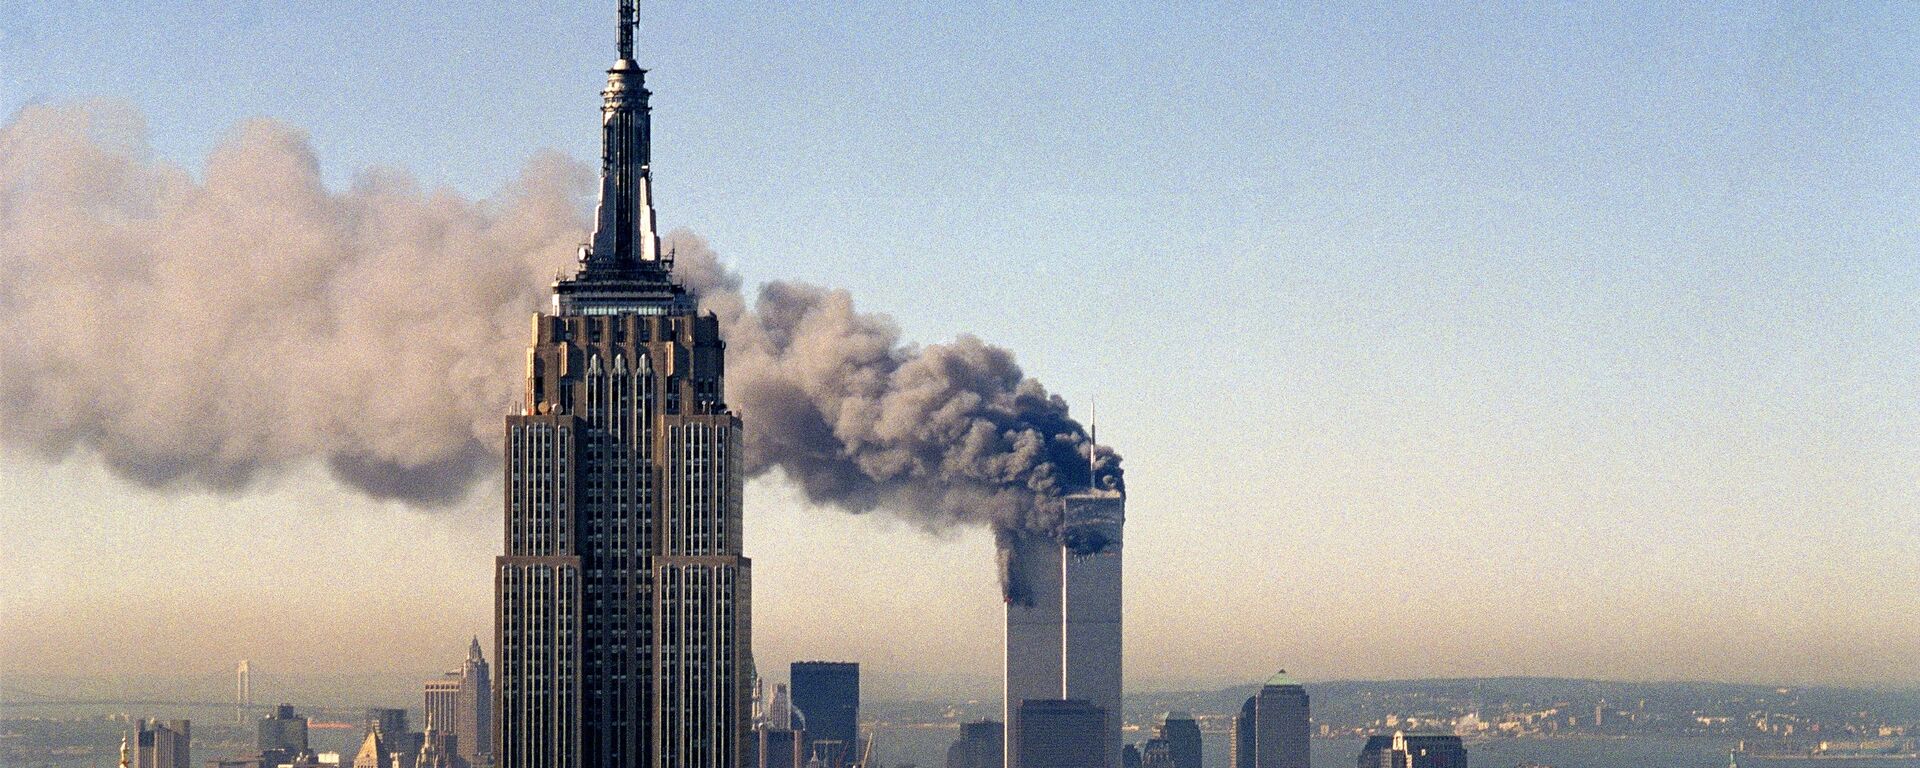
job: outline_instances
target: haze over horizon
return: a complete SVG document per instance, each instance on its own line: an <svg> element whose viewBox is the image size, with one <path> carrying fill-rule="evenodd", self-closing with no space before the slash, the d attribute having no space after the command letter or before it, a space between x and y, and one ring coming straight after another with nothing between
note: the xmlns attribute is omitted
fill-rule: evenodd
<svg viewBox="0 0 1920 768"><path fill-rule="evenodd" d="M651 73L662 226L689 228L753 285L792 279L850 291L857 310L890 315L910 343L942 343L967 333L1008 349L1082 418L1098 398L1103 441L1128 456L1127 662L1129 689L1221 687L1289 668L1309 680L1529 675L1915 687L1920 679L1920 289L1920 59L1910 52L1920 13L1903 8L1380 9L1375 13L1144 5L935 11L878 4L778 9L647 5L640 57ZM591 169L601 71L612 58L603 3L243 8L166 1L135 7L35 2L0 23L0 147L24 147L32 110L91 110L94 143L204 181L223 147L283 169L310 151L329 195L376 189L403 200L492 217L519 179ZM231 491L142 487L110 472L90 449L53 459L10 447L0 461L0 612L0 674L227 673L238 658L284 670L356 670L414 678L447 668L492 619L491 559L500 550L498 482L483 479L440 509L370 499L297 459ZM857 660L883 678L997 676L1001 605L988 535L965 527L930 534L890 513L857 516L811 506L776 473L748 486L746 552L755 561L754 644L763 670L810 658ZM472 331L521 366L522 318ZM286 264L236 245L234 276L274 280ZM4 246L27 225L10 217L0 174L0 266L27 275ZM69 319L15 316L0 285L0 329ZM370 292L355 298L399 303L426 295Z"/></svg>

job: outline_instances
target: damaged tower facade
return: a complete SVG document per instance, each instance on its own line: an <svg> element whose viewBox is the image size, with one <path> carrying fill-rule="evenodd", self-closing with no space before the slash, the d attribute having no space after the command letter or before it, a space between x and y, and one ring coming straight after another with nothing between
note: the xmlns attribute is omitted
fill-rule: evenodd
<svg viewBox="0 0 1920 768"><path fill-rule="evenodd" d="M738 768L746 752L751 706L750 563L742 554L740 420L723 402L723 347L718 325L672 277L672 256L662 253L651 199L649 93L632 54L634 0L621 0L618 55L603 93L603 168L595 231L575 275L554 283L552 311L534 316L523 406L505 423L505 554L496 563L496 671L493 757L498 768Z"/></svg>
<svg viewBox="0 0 1920 768"><path fill-rule="evenodd" d="M1124 492L1097 488L1063 497L1063 520L1058 535L1016 534L1005 543L1010 580L1022 587L1007 602L1004 701L1008 768L1045 768L1018 764L1022 738L1040 738L1043 734L1022 732L1021 706L1026 701L1073 700L1088 703L1104 712L1101 765L1118 768L1120 760L1123 692L1122 575Z"/></svg>

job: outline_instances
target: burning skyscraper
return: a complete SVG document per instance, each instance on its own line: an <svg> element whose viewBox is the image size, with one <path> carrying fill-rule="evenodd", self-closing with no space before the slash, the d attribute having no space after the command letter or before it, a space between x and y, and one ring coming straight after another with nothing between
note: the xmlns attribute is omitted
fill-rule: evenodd
<svg viewBox="0 0 1920 768"><path fill-rule="evenodd" d="M1123 675L1122 610L1122 561L1124 493L1117 489L1095 489L1063 497L1061 524L1057 534L1021 533L1002 539L1010 583L1017 585L1007 600L1004 714L1008 725L1007 768L1044 768L1017 764L1021 739L1037 735L1024 732L1020 714L1023 701L1080 700L1104 712L1102 765L1118 768L1121 743Z"/></svg>
<svg viewBox="0 0 1920 768"><path fill-rule="evenodd" d="M633 55L634 1L621 0L618 55L604 91L602 185L591 244L581 249L578 272L553 284L552 311L533 318L523 408L506 420L505 550L496 567L498 662L495 762L501 768L594 768L622 766L738 768L746 752L750 713L750 563L742 554L741 420L723 401L723 345L717 318L697 311L695 299L672 276L672 255L661 250L651 197L649 92Z"/></svg>

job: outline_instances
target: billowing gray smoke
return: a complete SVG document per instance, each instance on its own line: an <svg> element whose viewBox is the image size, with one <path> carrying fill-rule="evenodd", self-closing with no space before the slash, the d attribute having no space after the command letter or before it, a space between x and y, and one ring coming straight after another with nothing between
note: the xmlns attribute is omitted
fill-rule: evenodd
<svg viewBox="0 0 1920 768"><path fill-rule="evenodd" d="M27 107L0 131L0 407L0 446L56 459L80 450L97 456L119 475L152 487L239 491L277 470L315 460L367 496L435 507L458 501L496 466L502 418L516 403L528 314L544 307L546 286L583 238L591 172L554 154L536 158L503 196L480 202L423 190L395 171L365 173L344 193L327 190L305 136L281 124L259 120L242 126L208 157L202 179L147 156L138 115L116 107ZM1061 400L1021 373L1010 352L970 337L923 347L906 346L887 317L856 312L847 292L791 283L768 283L751 303L698 237L675 233L682 277L721 319L729 346L727 399L746 419L748 469L757 474L778 468L814 502L856 512L888 510L933 528L983 522L1004 535L1054 530L1060 495L1088 482L1087 436ZM1118 457L1102 452L1100 474L1118 480Z"/></svg>

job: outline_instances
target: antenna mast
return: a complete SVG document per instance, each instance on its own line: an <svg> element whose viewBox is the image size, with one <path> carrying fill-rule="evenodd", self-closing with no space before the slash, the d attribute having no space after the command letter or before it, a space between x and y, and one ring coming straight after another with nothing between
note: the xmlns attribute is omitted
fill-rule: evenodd
<svg viewBox="0 0 1920 768"><path fill-rule="evenodd" d="M1097 396L1091 398L1091 413L1089 427L1089 490L1098 490L1097 467Z"/></svg>
<svg viewBox="0 0 1920 768"><path fill-rule="evenodd" d="M619 60L633 60L633 53L634 30L638 20L638 0L619 0Z"/></svg>

